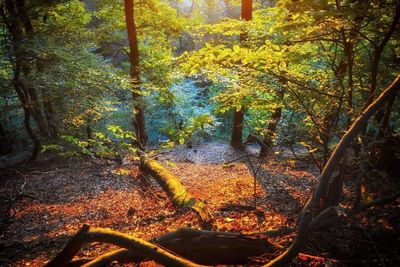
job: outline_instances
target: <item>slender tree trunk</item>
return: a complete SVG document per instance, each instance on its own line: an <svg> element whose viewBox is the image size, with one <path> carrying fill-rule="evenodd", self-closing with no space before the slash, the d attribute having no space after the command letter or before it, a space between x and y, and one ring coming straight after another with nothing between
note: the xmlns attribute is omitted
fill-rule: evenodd
<svg viewBox="0 0 400 267"><path fill-rule="evenodd" d="M272 147L274 138L276 134L276 130L280 120L282 112L282 107L280 106L276 108L272 112L271 116L270 121L268 125L266 135L263 140L263 142L260 153L262 155L266 155L269 149ZM281 102L284 98L285 92L286 90L287 89L283 88L277 91L277 97ZM285 82L281 85L285 86Z"/></svg>
<svg viewBox="0 0 400 267"><path fill-rule="evenodd" d="M243 149L243 145L242 140L243 136L243 132L244 116L245 112L243 107L242 106L241 110L237 111L234 112L233 125L232 131L231 140L230 144L234 147L238 149Z"/></svg>
<svg viewBox="0 0 400 267"><path fill-rule="evenodd" d="M367 99L364 104L363 110L367 108L373 101L375 97L377 85L379 66L382 54L387 44L395 32L398 26L400 19L400 1L397 1L395 12L392 22L389 29L386 33L383 39L380 44L376 46L373 54L373 58L371 63L370 80L370 90Z"/></svg>
<svg viewBox="0 0 400 267"><path fill-rule="evenodd" d="M140 89L140 79L139 56L138 41L137 36L136 27L134 19L134 0L124 0L125 10L125 16L130 52L129 54L131 66L131 71L130 73L132 81L132 95L134 103L134 109L133 124L139 147L143 149L146 145L148 139L145 127L145 120L143 108L140 106L141 102Z"/></svg>
<svg viewBox="0 0 400 267"><path fill-rule="evenodd" d="M381 137L386 135L388 134L389 126L389 121L394 103L396 98L396 94L393 94L391 98L386 105L386 106L382 120L382 125L381 129L380 134Z"/></svg>
<svg viewBox="0 0 400 267"><path fill-rule="evenodd" d="M36 122L40 132L42 136L49 138L50 134L46 124L41 106L39 99L37 95L36 89L29 85L27 85L26 90L29 96L30 112L32 116ZM25 32L25 35L29 36L29 35L33 34L33 27L26 7L25 0L15 0L15 4L19 21L20 21ZM32 68L30 64L27 60L21 60L22 65L21 66L25 76L29 78ZM25 86L22 84L21 82L21 86Z"/></svg>
<svg viewBox="0 0 400 267"><path fill-rule="evenodd" d="M54 121L54 111L53 106L51 102L50 97L47 91L48 90L43 90L42 92L44 112L47 124L49 128L51 136L54 138L56 138L58 133L57 128Z"/></svg>
<svg viewBox="0 0 400 267"><path fill-rule="evenodd" d="M50 136L54 138L57 138L57 134L58 132L56 124L54 120L55 116L52 101L52 97L51 99L50 93L47 87L45 87L41 89L41 101L43 104L43 110L45 121L47 125L49 132ZM36 64L37 72L42 73L45 69L46 66L44 61L39 58L36 60Z"/></svg>
<svg viewBox="0 0 400 267"><path fill-rule="evenodd" d="M242 106L240 110L238 111L234 111L233 125L231 138L231 142L230 142L232 146L239 149L243 149L242 136L243 138L243 127L245 111L245 107ZM252 0L242 0L241 17L242 20L246 21L250 21L252 18ZM242 43L246 41L247 37L247 33L244 33L240 35L240 40Z"/></svg>
<svg viewBox="0 0 400 267"><path fill-rule="evenodd" d="M22 107L24 111L24 125L29 136L33 143L33 149L31 157L32 161L36 159L39 151L40 145L40 141L36 135L31 127L30 123L30 119L32 114L32 108L29 102L29 98L28 94L22 85L21 80L22 59L20 51L21 39L22 30L20 26L20 21L22 21L25 27L30 27L29 23L23 20L18 16L23 16L23 10L21 10L21 1L19 0L16 4L16 6L12 0L5 0L5 7L8 14L2 13L3 18L6 21L7 27L12 39L12 49L14 53L15 60L14 65L14 70L13 85L16 92L22 104Z"/></svg>
<svg viewBox="0 0 400 267"><path fill-rule="evenodd" d="M207 23L211 23L215 22L217 18L216 19L215 7L216 5L215 0L207 0L206 3L207 19Z"/></svg>
<svg viewBox="0 0 400 267"><path fill-rule="evenodd" d="M17 60L14 72L14 86L15 90L17 93L22 104L24 112L24 125L27 132L29 136L33 143L33 148L32 152L31 159L34 160L37 158L40 147L40 141L38 137L36 135L31 127L30 123L30 119L32 114L31 107L28 100L27 96L27 92L23 90L20 85L20 71L21 67L20 66L19 59L17 59Z"/></svg>
<svg viewBox="0 0 400 267"><path fill-rule="evenodd" d="M10 147L10 145L7 139L6 131L4 129L0 121L0 155L6 154L9 149L6 148Z"/></svg>
<svg viewBox="0 0 400 267"><path fill-rule="evenodd" d="M31 111L32 115L36 122L41 135L44 137L48 137L50 136L43 114L37 94L36 90L33 87L29 86L25 89L28 93L30 99L29 103L31 107Z"/></svg>
<svg viewBox="0 0 400 267"><path fill-rule="evenodd" d="M229 18L233 18L234 16L234 9L232 5L231 0L224 0L224 2L226 10L226 16Z"/></svg>
<svg viewBox="0 0 400 267"><path fill-rule="evenodd" d="M20 20L21 21L26 33L28 34L32 33L33 29L33 27L27 11L25 3L25 0L15 0L17 12L18 15Z"/></svg>
<svg viewBox="0 0 400 267"><path fill-rule="evenodd" d="M353 100L353 90L354 85L353 78L353 72L354 60L353 55L354 57L354 50L353 52L354 47L353 43L345 41L344 46L344 53L346 58L347 64L348 84L347 106L347 119L346 124L348 128L351 124L352 122L352 118Z"/></svg>

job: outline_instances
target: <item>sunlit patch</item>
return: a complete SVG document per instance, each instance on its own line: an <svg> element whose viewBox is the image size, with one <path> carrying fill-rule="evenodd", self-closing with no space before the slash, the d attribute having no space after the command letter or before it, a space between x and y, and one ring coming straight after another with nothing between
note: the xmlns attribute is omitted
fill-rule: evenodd
<svg viewBox="0 0 400 267"><path fill-rule="evenodd" d="M128 168L117 168L113 170L112 169L112 173L117 175L121 175L120 176L132 174L132 170Z"/></svg>

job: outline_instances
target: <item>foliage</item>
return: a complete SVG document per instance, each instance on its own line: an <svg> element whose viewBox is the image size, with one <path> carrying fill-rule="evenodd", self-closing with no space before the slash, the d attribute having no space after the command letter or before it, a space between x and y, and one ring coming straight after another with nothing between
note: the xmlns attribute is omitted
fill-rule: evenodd
<svg viewBox="0 0 400 267"><path fill-rule="evenodd" d="M41 153L52 151L57 152L61 155L66 156L74 156L85 155L93 157L108 158L114 159L115 158L119 159L126 151L135 154L138 150L131 145L137 138L131 133L133 132L122 129L119 125L108 125L106 133L100 132L94 132L92 139L82 140L81 138L71 135L62 135L61 139L66 142L59 144L53 144L43 145L41 149Z"/></svg>
<svg viewBox="0 0 400 267"><path fill-rule="evenodd" d="M107 125L118 125L128 131L131 129L132 106L138 104L144 108L150 138L154 141L164 139L178 143L188 141L196 135L213 135L231 125L229 121L234 111L245 110L245 130L281 144L303 143L326 157L350 122L362 111L371 91L373 57L384 40L394 18L396 1L372 1L364 2L300 0L254 1L252 21L243 21L239 19L241 1L196 1L192 2L159 0L135 1L135 21L138 33L142 103L132 103L130 84L123 0L99 0L89 5L73 0L66 2L55 2L50 5L27 1L33 33L23 35L24 66L30 66L28 71L24 71L23 83L37 92L42 113L51 119L59 134L73 136L85 141L88 128L96 132L108 132ZM377 63L377 94L399 70L399 31L394 31L384 46ZM12 84L14 57L9 53L13 43L4 39L1 43L0 79L2 96L10 96L12 104L18 104L15 92L8 85ZM275 132L268 132L276 110L282 110ZM399 121L392 119L389 124L391 131L398 131ZM11 125L2 114L2 126L11 133ZM368 133L377 132L380 123L370 123ZM394 103L391 113L398 114L398 104ZM22 111L15 115L22 127ZM47 107L50 102L52 113Z"/></svg>

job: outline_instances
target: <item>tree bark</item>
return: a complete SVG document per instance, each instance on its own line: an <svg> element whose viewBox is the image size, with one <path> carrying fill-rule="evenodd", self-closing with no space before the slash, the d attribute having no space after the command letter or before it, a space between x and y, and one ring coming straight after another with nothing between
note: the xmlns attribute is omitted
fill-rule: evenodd
<svg viewBox="0 0 400 267"><path fill-rule="evenodd" d="M393 94L393 95L386 105L382 120L382 124L380 132L380 137L385 136L390 132L389 129L389 121L392 111L393 105L395 101L396 97L396 94Z"/></svg>
<svg viewBox="0 0 400 267"><path fill-rule="evenodd" d="M38 98L37 93L35 88L29 85L24 86L21 82L20 86L23 86L28 94L29 98L28 100L30 107L30 112L36 123L38 127L40 134L44 137L49 137L50 134L46 125L43 113L40 102ZM33 34L33 28L30 17L28 11L26 7L25 0L15 0L15 4L17 12L18 18L25 32L25 35L28 36ZM31 62L28 62L25 55L21 61L21 67L24 74L28 78L30 74L32 69Z"/></svg>
<svg viewBox="0 0 400 267"><path fill-rule="evenodd" d="M373 53L373 57L371 62L370 81L370 88L367 100L366 100L364 105L363 110L367 108L373 101L376 93L376 89L378 84L377 79L378 77L379 65L382 54L387 44L395 32L397 27L400 20L400 1L397 1L395 12L392 22L389 28L380 44L376 47Z"/></svg>
<svg viewBox="0 0 400 267"><path fill-rule="evenodd" d="M22 58L20 50L22 29L20 28L18 13L21 12L20 10L16 11L14 3L12 0L5 0L5 8L7 12L7 16L3 11L2 15L7 26L7 28L11 36L12 42L11 46L14 53L15 60L14 64L14 70L13 85L18 97L21 102L24 113L24 125L27 132L33 144L33 148L31 158L33 161L37 158L40 146L40 140L36 135L31 127L30 122L31 115L33 114L31 105L30 105L28 92L25 91L22 85L21 80ZM20 5L20 3L16 6Z"/></svg>
<svg viewBox="0 0 400 267"><path fill-rule="evenodd" d="M47 90L43 89L41 93L42 93L43 100L42 98L44 108L44 112L47 124L49 128L51 136L56 139L58 131L54 119L55 116L52 102Z"/></svg>
<svg viewBox="0 0 400 267"><path fill-rule="evenodd" d="M243 149L243 139L242 141L243 135L243 127L245 111L245 107L242 106L240 110L239 111L235 110L234 112L233 125L231 137L231 142L230 142L232 146L238 149ZM245 21L250 21L252 18L252 0L242 0L241 13L241 19ZM242 33L240 37L240 41L243 43L246 41L247 37L247 33Z"/></svg>
<svg viewBox="0 0 400 267"><path fill-rule="evenodd" d="M124 0L125 12L125 18L128 36L129 45L130 49L129 55L131 67L130 75L132 80L132 95L134 103L133 118L133 124L139 148L144 149L147 143L148 138L145 127L145 118L143 108L141 107L140 82L139 52L137 35L136 26L134 18L134 0Z"/></svg>
<svg viewBox="0 0 400 267"><path fill-rule="evenodd" d="M243 145L242 141L243 135L244 113L245 115L244 107L243 107L238 111L234 111L233 126L232 131L231 140L230 144L234 147L238 149L243 149Z"/></svg>
<svg viewBox="0 0 400 267"><path fill-rule="evenodd" d="M263 145L262 143L261 148L260 155L265 155L267 154L269 149L272 147L274 138L276 134L276 130L280 120L282 112L282 106L278 106L280 107L275 108L272 113L271 116L270 121L267 128L266 134L263 140ZM277 96L280 101L284 100L285 91L287 91L283 88L277 91ZM284 86L285 82L281 85Z"/></svg>
<svg viewBox="0 0 400 267"><path fill-rule="evenodd" d="M29 86L25 89L28 93L30 99L29 103L31 107L32 115L32 116L35 120L39 130L40 134L44 137L49 137L50 135L46 125L42 110L40 104L36 91L33 87Z"/></svg>
<svg viewBox="0 0 400 267"><path fill-rule="evenodd" d="M247 21L253 20L252 19L252 9L253 1L251 0L242 0L241 11L241 16L242 20Z"/></svg>
<svg viewBox="0 0 400 267"><path fill-rule="evenodd" d="M142 158L141 161L141 166L142 170L148 173L156 179L156 180L167 193L175 205L183 207L187 207L193 209L200 217L204 224L208 224L212 217L210 213L203 202L200 201L191 195L177 178L164 167L154 160L150 159Z"/></svg>

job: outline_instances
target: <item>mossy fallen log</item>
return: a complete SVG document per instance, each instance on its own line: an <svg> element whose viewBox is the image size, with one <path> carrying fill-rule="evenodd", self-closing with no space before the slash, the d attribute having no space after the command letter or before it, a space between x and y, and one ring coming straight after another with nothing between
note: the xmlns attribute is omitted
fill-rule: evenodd
<svg viewBox="0 0 400 267"><path fill-rule="evenodd" d="M170 171L154 160L142 157L141 160L141 167L142 171L151 175L161 186L166 192L171 199L174 204L181 207L187 207L193 209L200 217L203 223L209 223L212 217L205 204L190 194L177 177L173 175Z"/></svg>

